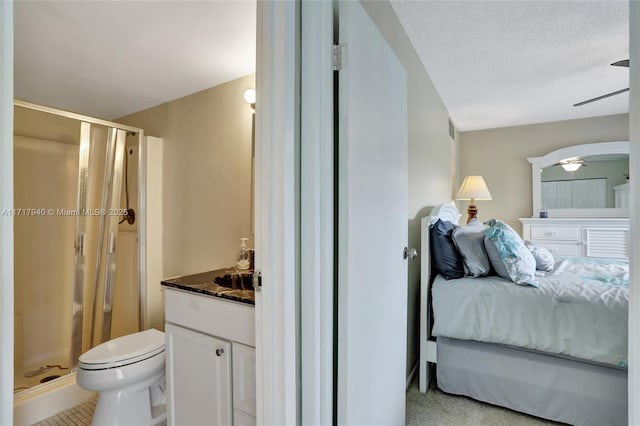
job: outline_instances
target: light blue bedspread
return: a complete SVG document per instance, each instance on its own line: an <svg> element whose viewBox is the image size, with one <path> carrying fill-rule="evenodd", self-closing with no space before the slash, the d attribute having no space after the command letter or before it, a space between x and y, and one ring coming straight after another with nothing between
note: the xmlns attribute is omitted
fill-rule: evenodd
<svg viewBox="0 0 640 426"><path fill-rule="evenodd" d="M499 277L465 278L447 281L438 275L432 289L434 317L433 335L509 345L564 355L617 366L627 367L628 272L628 262L611 259L577 258L558 258L554 270L539 278L540 288L519 286Z"/></svg>
<svg viewBox="0 0 640 426"><path fill-rule="evenodd" d="M629 284L629 267L628 262L617 259L564 257L558 259L559 261L552 273L556 275L563 274L574 274L579 275L581 279L588 280L610 285L626 287L628 288Z"/></svg>

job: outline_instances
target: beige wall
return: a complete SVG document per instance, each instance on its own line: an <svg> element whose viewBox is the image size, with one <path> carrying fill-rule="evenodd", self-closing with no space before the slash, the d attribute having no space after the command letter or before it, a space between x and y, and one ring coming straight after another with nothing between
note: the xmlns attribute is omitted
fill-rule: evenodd
<svg viewBox="0 0 640 426"><path fill-rule="evenodd" d="M448 113L428 74L423 67L389 3L380 1L366 1L362 4L379 27L406 69L408 78L409 142L409 168L408 245L420 250L420 219L429 213L434 205L449 201L452 196L455 183L457 142L450 138L448 132ZM407 349L407 375L417 363L419 354L420 270L420 257L409 262L408 273L408 314Z"/></svg>
<svg viewBox="0 0 640 426"><path fill-rule="evenodd" d="M249 237L252 245L251 220L251 190L252 108L243 101L243 91L254 86L255 75L250 75L168 103L121 118L115 121L143 128L146 135L156 136L164 139L163 177L164 181L163 200L164 206L164 259L163 276L168 277L201 272L234 265L241 237Z"/></svg>
<svg viewBox="0 0 640 426"><path fill-rule="evenodd" d="M522 228L518 218L532 216L532 189L531 164L527 161L527 157L537 157L560 148L578 144L628 140L629 134L629 121L628 114L616 115L492 129L460 133L460 181L467 175L478 174L483 176L492 195L492 201L477 201L480 220L487 220L494 217L503 220L520 232ZM468 201L459 202L460 212L466 212Z"/></svg>

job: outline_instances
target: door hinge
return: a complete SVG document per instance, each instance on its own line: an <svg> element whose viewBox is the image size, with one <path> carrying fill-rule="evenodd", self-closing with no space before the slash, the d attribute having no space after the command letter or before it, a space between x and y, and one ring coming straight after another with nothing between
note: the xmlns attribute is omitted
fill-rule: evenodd
<svg viewBox="0 0 640 426"><path fill-rule="evenodd" d="M338 71L342 69L344 52L346 45L344 44L341 44L332 46L332 65L334 71Z"/></svg>
<svg viewBox="0 0 640 426"><path fill-rule="evenodd" d="M261 291L262 284L261 273L260 271L255 271L253 275L253 283L254 291Z"/></svg>

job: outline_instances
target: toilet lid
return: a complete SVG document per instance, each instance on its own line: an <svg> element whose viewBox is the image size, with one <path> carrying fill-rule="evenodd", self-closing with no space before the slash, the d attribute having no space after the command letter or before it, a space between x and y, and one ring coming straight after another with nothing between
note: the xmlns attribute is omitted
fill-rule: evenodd
<svg viewBox="0 0 640 426"><path fill-rule="evenodd" d="M86 352L79 357L79 367L85 369L92 370L112 368L130 364L144 360L164 351L165 343L165 337L164 333L154 329L144 331L120 337L103 343Z"/></svg>

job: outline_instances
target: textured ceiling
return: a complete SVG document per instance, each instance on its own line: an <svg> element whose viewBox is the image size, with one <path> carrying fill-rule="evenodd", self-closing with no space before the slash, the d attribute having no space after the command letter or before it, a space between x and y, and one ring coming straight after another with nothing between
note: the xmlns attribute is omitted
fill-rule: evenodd
<svg viewBox="0 0 640 426"><path fill-rule="evenodd" d="M14 86L15 98L107 119L112 119L175 99L255 72L256 1L44 1L18 0L14 4L15 58Z"/></svg>
<svg viewBox="0 0 640 426"><path fill-rule="evenodd" d="M390 0L393 7L456 125L464 131L605 115L628 112L628 93L619 95L579 107L572 107L574 103L617 90L629 87L629 68L609 66L614 61L629 58L628 1L440 1Z"/></svg>
<svg viewBox="0 0 640 426"><path fill-rule="evenodd" d="M580 107L571 107L574 103L628 86L628 69L608 66L613 61L628 58L628 1L461 1L391 0L392 5L458 128L462 131L628 112L628 95L624 94ZM18 0L15 4L15 94L16 98L108 119L112 119L193 93L254 72L255 68L255 30L256 14L254 1L44 1Z"/></svg>

